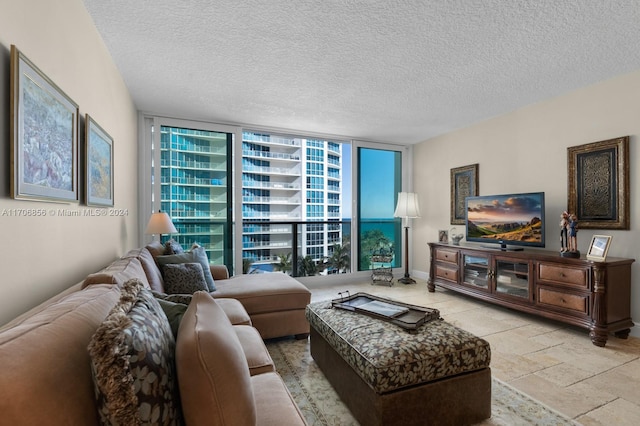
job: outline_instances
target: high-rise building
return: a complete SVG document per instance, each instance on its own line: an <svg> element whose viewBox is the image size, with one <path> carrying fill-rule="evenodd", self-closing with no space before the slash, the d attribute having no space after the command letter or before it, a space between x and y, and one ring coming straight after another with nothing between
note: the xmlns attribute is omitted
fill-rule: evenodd
<svg viewBox="0 0 640 426"><path fill-rule="evenodd" d="M308 256L317 263L330 256L333 244L341 242L342 234L341 218L342 164L342 144L334 141L274 135L262 132L244 131L242 137L242 258L248 260L253 271L270 271L282 256L290 256L294 253L292 230L297 230L298 252L299 260ZM212 263L232 265L232 253L231 222L228 209L231 204L231 134L174 127L161 126L161 208L171 216L178 231L175 239L188 248L194 241L205 247ZM292 222L314 222L318 224L295 225L292 229Z"/></svg>
<svg viewBox="0 0 640 426"><path fill-rule="evenodd" d="M230 238L228 216L228 204L231 199L228 184L230 180L230 160L229 155L231 140L231 134L164 126L160 128L161 170L161 209L167 212L173 221L178 233L175 237L183 246L190 247L194 242L205 247L211 263L232 265L232 260L224 256Z"/></svg>
<svg viewBox="0 0 640 426"><path fill-rule="evenodd" d="M257 132L245 131L243 135L242 148L242 168L243 200L242 219L276 223L246 224L243 228L243 259L251 260L253 269L271 270L271 265L279 262L280 258L293 253L292 225L285 222L319 222L294 227L299 230L298 240L299 244L298 252L301 258L308 256L317 263L331 255L332 244L341 242L342 228L339 223L331 224L326 222L341 221L342 144L336 142L310 138L286 137Z"/></svg>

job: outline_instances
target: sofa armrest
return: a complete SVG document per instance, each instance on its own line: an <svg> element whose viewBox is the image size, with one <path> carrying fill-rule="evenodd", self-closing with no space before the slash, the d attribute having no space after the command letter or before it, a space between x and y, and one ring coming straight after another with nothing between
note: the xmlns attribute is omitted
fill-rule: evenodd
<svg viewBox="0 0 640 426"><path fill-rule="evenodd" d="M210 265L211 274L212 274L214 281L217 280L221 280L228 279L229 277L229 273L227 267L224 265Z"/></svg>

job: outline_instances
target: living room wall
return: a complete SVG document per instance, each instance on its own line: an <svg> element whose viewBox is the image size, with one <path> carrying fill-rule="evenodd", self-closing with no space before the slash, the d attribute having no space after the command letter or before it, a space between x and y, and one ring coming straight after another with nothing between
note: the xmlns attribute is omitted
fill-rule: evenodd
<svg viewBox="0 0 640 426"><path fill-rule="evenodd" d="M137 244L137 112L127 89L81 0L0 0L0 146L0 227L5 242L0 245L0 258L2 262L2 278L0 282L0 326L48 298L80 281L86 275L101 268ZM80 121L80 143L84 142L84 114L89 113L114 139L114 187L115 209L127 209L124 216L86 216L87 205L14 200L10 198L10 142L9 117L10 47L13 43L62 90L79 105ZM16 216L21 209L44 209L48 213L42 217ZM79 186L83 195L83 170L80 166ZM82 215L61 217L60 211ZM85 163L80 156L80 165Z"/></svg>
<svg viewBox="0 0 640 426"><path fill-rule="evenodd" d="M417 276L427 278L430 260L427 242L437 240L439 230L452 228L450 221L450 168L479 163L479 195L545 191L546 217L546 250L559 250L559 222L561 212L568 208L567 147L630 135L630 231L582 229L578 233L578 249L585 254L593 234L613 235L609 256L634 258L638 260L632 266L632 282L631 313L635 323L640 323L640 185L638 181L638 136L640 132L640 107L638 101L640 90L640 70L572 92L420 143L414 148L414 188L420 197L422 218L413 221L413 267ZM464 232L464 225L455 225L457 232ZM640 331L636 326L631 333L640 337Z"/></svg>

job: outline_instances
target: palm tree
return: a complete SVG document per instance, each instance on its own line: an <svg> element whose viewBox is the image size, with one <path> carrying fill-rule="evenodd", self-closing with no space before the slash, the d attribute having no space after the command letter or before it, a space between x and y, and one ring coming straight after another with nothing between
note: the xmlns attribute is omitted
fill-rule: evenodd
<svg viewBox="0 0 640 426"><path fill-rule="evenodd" d="M321 270L318 264L314 261L310 255L306 255L302 260L299 267L299 276L314 276L318 274Z"/></svg>
<svg viewBox="0 0 640 426"><path fill-rule="evenodd" d="M287 254L282 254L278 255L278 262L273 264L275 270L280 271L284 273L288 273L292 270L292 266L291 253L285 253Z"/></svg>
<svg viewBox="0 0 640 426"><path fill-rule="evenodd" d="M327 265L340 273L346 273L350 266L350 244L348 240L343 240L343 245L336 243L333 246L333 252L327 261Z"/></svg>

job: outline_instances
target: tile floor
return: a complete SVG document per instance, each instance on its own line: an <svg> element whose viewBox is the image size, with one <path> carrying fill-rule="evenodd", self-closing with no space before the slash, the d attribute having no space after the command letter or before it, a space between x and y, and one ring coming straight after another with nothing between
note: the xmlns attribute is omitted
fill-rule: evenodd
<svg viewBox="0 0 640 426"><path fill-rule="evenodd" d="M438 288L435 293L428 293L425 281L418 280L416 285L405 285L397 283L392 287L363 283L317 288L311 287L313 302L337 298L337 291L349 290L351 294L361 291L391 298L405 302L439 309L444 320L486 339L490 343L492 351L491 369L493 375L583 425L640 425L640 339L632 337L622 341L611 334L605 348L596 347L590 341L588 331L493 305Z"/></svg>

